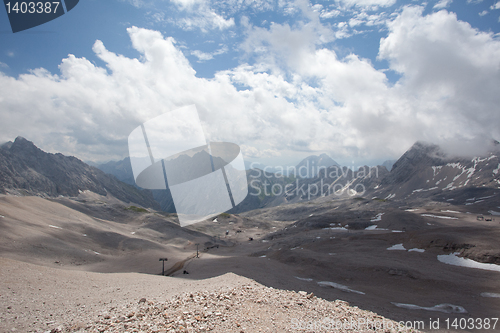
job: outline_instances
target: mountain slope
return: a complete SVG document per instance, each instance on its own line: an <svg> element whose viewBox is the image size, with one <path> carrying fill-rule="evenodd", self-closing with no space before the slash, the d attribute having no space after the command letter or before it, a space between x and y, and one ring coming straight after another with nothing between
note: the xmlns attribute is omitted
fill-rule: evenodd
<svg viewBox="0 0 500 333"><path fill-rule="evenodd" d="M64 196L76 197L83 191L87 190L104 196L108 193L125 202L132 202L147 207L159 209L159 205L154 200L150 191L142 191L119 181L114 177L106 174L97 168L88 165L76 158L65 156L59 153L55 154L47 153L38 148L31 142L19 136L13 143L4 144L0 150L0 192L5 193L15 191L30 195L38 195L51 197Z"/></svg>
<svg viewBox="0 0 500 333"><path fill-rule="evenodd" d="M336 166L339 167L339 164L326 154L322 153L320 156L312 155L302 160L296 167L296 172L295 176L306 178L313 178L317 176L319 171L332 166Z"/></svg>
<svg viewBox="0 0 500 333"><path fill-rule="evenodd" d="M135 182L129 156L124 159L119 161L111 161L104 164L96 164L95 166L102 171L108 174L114 175L117 179L127 184L135 186Z"/></svg>
<svg viewBox="0 0 500 333"><path fill-rule="evenodd" d="M435 196L439 196L443 199L450 200L456 200L462 204L466 201L476 202L473 197L477 194L480 198L491 195L495 195L500 187L500 151L498 147L486 155L470 158L448 156L438 146L417 142L395 163L389 175L382 180L379 196L385 198L410 200L414 198Z"/></svg>

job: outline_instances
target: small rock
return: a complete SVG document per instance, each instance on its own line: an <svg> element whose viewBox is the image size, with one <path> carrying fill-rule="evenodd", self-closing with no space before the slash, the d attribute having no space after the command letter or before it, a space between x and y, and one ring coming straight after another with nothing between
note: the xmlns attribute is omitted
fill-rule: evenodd
<svg viewBox="0 0 500 333"><path fill-rule="evenodd" d="M141 303L145 303L146 302L146 298L141 298L138 303L141 304Z"/></svg>

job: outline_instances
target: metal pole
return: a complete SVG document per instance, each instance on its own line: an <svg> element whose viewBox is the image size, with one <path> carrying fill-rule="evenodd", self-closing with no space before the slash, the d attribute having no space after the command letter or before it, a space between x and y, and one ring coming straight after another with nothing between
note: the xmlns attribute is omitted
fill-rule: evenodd
<svg viewBox="0 0 500 333"><path fill-rule="evenodd" d="M199 253L198 249L199 243L196 243L197 249L196 259L197 258L199 258Z"/></svg>
<svg viewBox="0 0 500 333"><path fill-rule="evenodd" d="M164 262L168 260L168 258L160 258L159 261L162 261L162 276L164 276Z"/></svg>

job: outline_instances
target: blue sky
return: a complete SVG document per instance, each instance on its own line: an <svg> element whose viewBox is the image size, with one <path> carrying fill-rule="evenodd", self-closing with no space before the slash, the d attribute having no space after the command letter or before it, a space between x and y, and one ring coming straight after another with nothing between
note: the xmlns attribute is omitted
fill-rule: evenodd
<svg viewBox="0 0 500 333"><path fill-rule="evenodd" d="M127 155L127 136L139 124L167 111L196 103L207 135L211 140L235 142L241 146L246 160L276 165L293 164L305 156L326 152L341 163L371 164L398 157L416 140L440 143L452 153L474 154L483 151L491 138L500 139L500 40L500 1L441 1L427 2L384 0L293 1L125 0L81 0L74 9L56 20L16 34L11 33L5 9L0 11L0 141L8 141L21 134L46 150L73 155L85 160L104 161L123 158Z"/></svg>

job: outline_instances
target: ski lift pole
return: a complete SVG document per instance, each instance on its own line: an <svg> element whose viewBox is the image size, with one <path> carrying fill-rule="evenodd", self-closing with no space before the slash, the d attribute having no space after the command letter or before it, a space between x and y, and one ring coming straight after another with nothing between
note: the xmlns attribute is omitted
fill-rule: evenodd
<svg viewBox="0 0 500 333"><path fill-rule="evenodd" d="M164 276L164 262L168 260L168 258L160 258L159 261L162 261L162 276Z"/></svg>

